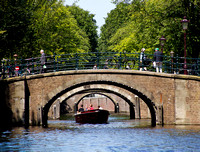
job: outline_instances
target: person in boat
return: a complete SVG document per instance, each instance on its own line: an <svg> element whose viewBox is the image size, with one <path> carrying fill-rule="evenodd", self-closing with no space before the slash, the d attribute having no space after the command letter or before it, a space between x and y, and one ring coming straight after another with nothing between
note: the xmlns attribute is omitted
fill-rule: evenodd
<svg viewBox="0 0 200 152"><path fill-rule="evenodd" d="M100 106L98 106L98 109L102 110L103 108Z"/></svg>
<svg viewBox="0 0 200 152"><path fill-rule="evenodd" d="M79 112L83 112L84 110L83 106L82 104L78 111Z"/></svg>
<svg viewBox="0 0 200 152"><path fill-rule="evenodd" d="M93 105L91 103L90 106L89 105L88 110L94 110Z"/></svg>

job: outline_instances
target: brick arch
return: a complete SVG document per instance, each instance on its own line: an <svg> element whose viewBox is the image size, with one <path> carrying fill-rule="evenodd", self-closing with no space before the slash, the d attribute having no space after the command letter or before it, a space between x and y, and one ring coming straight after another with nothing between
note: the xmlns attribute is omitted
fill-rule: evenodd
<svg viewBox="0 0 200 152"><path fill-rule="evenodd" d="M153 103L151 98L154 96L149 92L141 87L138 87L136 84L133 89L133 87L124 84L123 81L119 82L110 81L106 81L101 78L98 80L96 80L100 78L94 78L96 79L92 81L90 80L86 81L88 80L83 81L83 79L79 78L81 79L74 79L73 81L65 83L65 84L59 87L58 87L47 95L45 99L46 99L43 109L43 111L42 122L44 127L47 126L47 117L48 111L53 102L59 97L64 94L70 91L79 87L86 86L92 84L97 84L101 85L105 84L113 86L118 86L116 87L122 88L136 95L144 101L147 105L150 111L151 115L151 122L152 126L155 126L156 124L156 119L155 104ZM143 93L144 92L146 93Z"/></svg>
<svg viewBox="0 0 200 152"><path fill-rule="evenodd" d="M103 95L110 99L114 105L116 105L116 101L111 97L110 96L105 94L106 93L101 93L97 92L99 93L95 92L89 92L87 93L83 92L78 98L76 101L78 101L76 105L78 106L78 105L83 98L88 95L93 94L98 94ZM70 96L64 97L62 95L62 101L61 99L60 103L65 102L69 103L66 101L68 100L73 96L68 97Z"/></svg>
<svg viewBox="0 0 200 152"><path fill-rule="evenodd" d="M78 91L72 94L65 99L66 100L67 100L73 96L77 94L81 94L85 92L85 91L88 92L93 92L95 91L102 92L102 91L107 93L111 93L116 95L120 97L128 103L130 107L130 119L134 119L135 118L135 114L134 107L135 105L125 96L119 93L112 90L105 89L103 88L99 89L95 88L97 89L86 89ZM78 105L78 102L81 102L79 101L83 99L82 98L87 95L84 95L83 97L81 98L79 100L77 103ZM113 102L113 103L115 106L116 108L116 105L114 101ZM112 98L111 101L113 100ZM98 92L97 94L99 94ZM111 98L110 96L109 98Z"/></svg>
<svg viewBox="0 0 200 152"><path fill-rule="evenodd" d="M106 97L111 100L112 103L114 104L115 110L114 110L116 114L116 107L117 105L115 100L110 96L104 93L100 92L94 92L90 91L92 92L84 94L78 99L78 102L76 104L77 107L78 105L84 97L85 97L92 94L97 94L102 95Z"/></svg>

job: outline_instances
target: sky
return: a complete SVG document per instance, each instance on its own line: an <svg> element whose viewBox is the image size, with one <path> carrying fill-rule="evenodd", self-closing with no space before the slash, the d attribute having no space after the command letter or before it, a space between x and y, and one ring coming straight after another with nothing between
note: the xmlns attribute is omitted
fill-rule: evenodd
<svg viewBox="0 0 200 152"><path fill-rule="evenodd" d="M98 27L98 34L100 34L100 28L105 22L104 18L108 17L107 16L107 12L108 13L113 9L115 8L115 4L111 3L111 0L80 0L75 4L77 5L81 8L90 12L90 14L94 14L95 15L94 19L96 20L96 24ZM65 0L65 5L71 5L77 0Z"/></svg>

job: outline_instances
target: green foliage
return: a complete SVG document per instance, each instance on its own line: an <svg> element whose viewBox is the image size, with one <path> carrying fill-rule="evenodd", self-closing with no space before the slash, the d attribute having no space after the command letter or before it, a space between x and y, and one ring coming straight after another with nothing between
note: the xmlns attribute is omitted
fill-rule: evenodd
<svg viewBox="0 0 200 152"><path fill-rule="evenodd" d="M39 56L39 50L44 48L46 55L72 53L80 53L95 52L97 45L97 32L96 21L93 19L94 15L74 5L65 7L62 0L0 0L0 59L5 58L13 58L13 55L17 53L20 58ZM182 57L184 53L184 32L182 29L180 21L181 21L185 15L189 21L190 20L187 32L187 57L200 57L200 34L200 1L198 0L122 0L112 0L112 2L116 4L116 8L109 13L105 21L105 25L102 26L100 35L98 49L104 52L110 51L115 52L139 52L145 46L147 53L153 53L155 47L160 47L159 39L163 35L167 40L164 48L164 52L167 56L172 51Z"/></svg>
<svg viewBox="0 0 200 152"><path fill-rule="evenodd" d="M14 0L3 0L5 1L0 1L0 31L6 31L0 35L0 58L12 58L13 54L17 53L20 57L26 57L31 55L34 48L33 44L34 44L33 30L32 32L29 28L31 24L34 13L38 10L45 5L50 4L55 2L57 0L26 0L22 1Z"/></svg>
<svg viewBox="0 0 200 152"><path fill-rule="evenodd" d="M82 9L75 5L71 5L73 6L68 6L69 9L71 13L74 17L76 20L78 25L87 35L89 39L91 47L92 52L95 52L97 47L97 38L98 40L97 31L96 20L94 20L94 16L93 14L89 14L89 12Z"/></svg>
<svg viewBox="0 0 200 152"><path fill-rule="evenodd" d="M124 25L124 23L127 23L130 19L131 14L130 13L130 9L128 8L128 4L120 3L121 4L117 5L116 9L112 10L109 14L108 12L108 17L106 18L105 23L101 28L101 32L99 40L99 48L97 49L104 51L108 51L109 47L108 49L109 44L108 43L110 39L115 33L118 29Z"/></svg>
<svg viewBox="0 0 200 152"><path fill-rule="evenodd" d="M0 54L1 58L3 56L9 57L11 56L16 52L17 52L19 48L23 46L24 42L24 37L26 37L27 29L30 22L29 17L30 19L31 14L27 10L22 8L23 7L28 7L28 5L26 4L21 5L23 4L21 2L9 0L5 0L7 1L1 1L0 4L0 31L7 31L0 35L0 43L1 41L0 50Z"/></svg>
<svg viewBox="0 0 200 152"><path fill-rule="evenodd" d="M101 35L100 44L99 48L104 52L104 48L117 52L140 52L141 48L145 47L148 53L153 53L155 47L160 47L159 40L163 34L167 40L164 49L164 53L168 56L172 50L173 51L180 56L183 56L184 51L184 41L183 37L184 33L180 22L185 15L189 21L190 19L189 28L187 31L187 57L199 57L200 39L200 30L199 26L200 22L199 18L200 16L200 2L197 0L158 0L149 0L147 1L133 0L131 4L127 5L123 3L118 3L117 8L110 13L106 19L107 23L103 26ZM124 5L124 10L128 10L129 14L124 16L123 18L127 17L127 19L123 20L123 24L119 24L118 22L112 22L113 16L122 11L118 9L120 5ZM109 35L107 31L111 30L111 26L113 30Z"/></svg>
<svg viewBox="0 0 200 152"><path fill-rule="evenodd" d="M57 3L55 3L50 7L46 8L44 7L35 15L35 19L32 25L32 29L34 29L35 37L37 37L38 50L42 49L46 50L46 54L50 54L57 53L55 54L75 53L88 52L90 47L88 38L85 32L81 30L78 26L76 21L70 13L69 9L61 4Z"/></svg>
<svg viewBox="0 0 200 152"><path fill-rule="evenodd" d="M71 13L73 9L64 6L62 0L25 0L21 1L15 0L5 0L0 2L0 59L5 58L13 58L13 55L17 53L20 58L23 58L39 56L39 50L44 49L47 55L57 54L74 53L88 53L91 49L95 50L97 43L97 34L95 22L93 19L94 16L89 14L89 13L78 8L73 10L78 10L86 15L85 19L84 26L79 25L81 20L76 19L77 15Z"/></svg>

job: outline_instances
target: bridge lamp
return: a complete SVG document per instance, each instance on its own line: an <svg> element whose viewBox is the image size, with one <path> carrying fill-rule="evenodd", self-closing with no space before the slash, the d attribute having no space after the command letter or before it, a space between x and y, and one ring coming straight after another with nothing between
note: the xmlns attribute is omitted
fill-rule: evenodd
<svg viewBox="0 0 200 152"><path fill-rule="evenodd" d="M181 20L183 31L184 29L184 74L187 74L187 67L186 54L186 30L188 29L188 25L189 21L187 19L185 15L183 20Z"/></svg>
<svg viewBox="0 0 200 152"><path fill-rule="evenodd" d="M188 25L189 21L187 19L185 15L183 20L181 20L183 30L187 30L188 29Z"/></svg>
<svg viewBox="0 0 200 152"><path fill-rule="evenodd" d="M159 40L160 40L161 50L161 52L163 52L163 48L165 44L166 40L163 35Z"/></svg>

